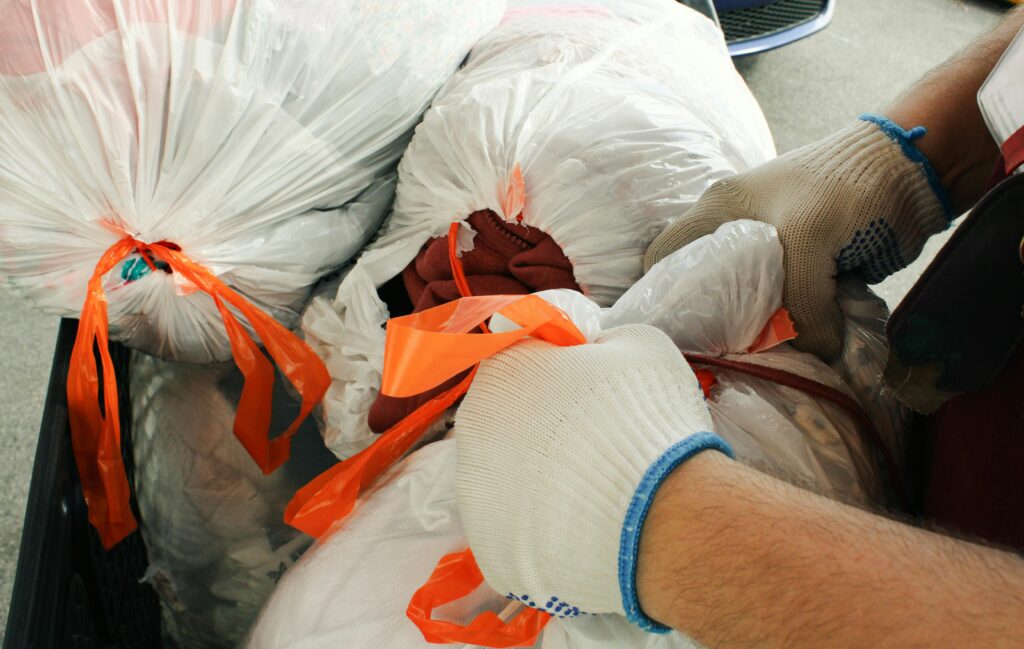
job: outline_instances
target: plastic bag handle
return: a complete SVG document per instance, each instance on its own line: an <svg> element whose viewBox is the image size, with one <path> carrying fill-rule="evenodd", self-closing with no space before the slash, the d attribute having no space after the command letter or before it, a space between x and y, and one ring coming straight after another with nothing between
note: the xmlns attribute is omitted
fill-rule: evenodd
<svg viewBox="0 0 1024 649"><path fill-rule="evenodd" d="M104 547L110 548L138 527L130 507L130 491L121 455L120 424L117 384L109 349L109 323L103 277L125 258L138 251L150 264L149 254L167 263L171 269L211 296L219 311L230 341L233 357L245 380L234 424L234 433L261 470L269 474L289 458L291 437L329 388L330 377L322 361L305 342L227 286L206 268L192 261L172 243L145 244L127 236L110 247L99 260L90 279L71 358L67 387L67 396L73 448L91 524L97 529ZM270 433L274 367L227 305L244 315L272 358L303 399L299 415L284 433L271 440ZM99 377L93 345L99 353L102 368L103 410L99 403Z"/></svg>
<svg viewBox="0 0 1024 649"><path fill-rule="evenodd" d="M467 625L432 619L432 613L436 608L455 601L470 594L485 581L471 551L466 549L442 558L426 583L414 593L407 610L407 616L419 629L427 642L438 644L456 643L480 645L500 649L510 647L528 647L533 645L551 618L550 614L536 609L525 607L509 621L504 621L493 612L482 612Z"/></svg>
<svg viewBox="0 0 1024 649"><path fill-rule="evenodd" d="M359 497L396 461L407 453L431 426L467 391L475 374L475 370L452 388L426 402L385 432L371 445L357 454L335 465L315 478L296 493L286 507L283 521L313 538L322 539L339 522L345 519L353 510Z"/></svg>

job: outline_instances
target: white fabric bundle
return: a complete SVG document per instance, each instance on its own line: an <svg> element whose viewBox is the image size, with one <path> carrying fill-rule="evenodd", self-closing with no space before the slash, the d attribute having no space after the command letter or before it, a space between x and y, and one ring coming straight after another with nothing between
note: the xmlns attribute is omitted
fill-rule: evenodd
<svg viewBox="0 0 1024 649"><path fill-rule="evenodd" d="M671 0L553 0L546 2L515 0L501 24L476 44L467 62L438 95L417 131L401 163L395 208L378 239L366 250L341 286L332 305L327 299L311 304L302 324L307 340L325 360L334 382L322 407L326 441L339 457L348 457L373 441L366 419L380 382L384 323L390 314L376 290L403 270L429 240L445 235L452 221L464 221L472 212L489 209L510 223L518 220L551 236L573 264L576 279L590 298L607 307L641 276L644 249L667 224L683 215L711 183L774 157L770 134L760 109L731 63L721 32L702 15ZM515 199L516 170L521 170L526 204ZM462 248L472 248L472 232L463 225Z"/></svg>
<svg viewBox="0 0 1024 649"><path fill-rule="evenodd" d="M375 232L391 203L394 168L417 122L439 88L457 68L476 39L499 21L505 0L78 0L63 2L0 1L0 276L16 291L49 313L75 317L82 308L88 281L105 250L126 236L147 244L169 242L287 326L294 326L315 281L351 259ZM161 357L195 363L229 359L228 340L213 300L177 275L151 271L136 254L116 266L106 279L112 338Z"/></svg>
<svg viewBox="0 0 1024 649"><path fill-rule="evenodd" d="M286 568L288 568L313 541L283 523L283 510L295 491L332 464L332 457L311 423L304 426L293 439L291 459L270 476L264 476L231 432L244 380L232 363L198 365L171 362L136 353L133 358L131 378L135 480L142 532L150 565L145 579L153 585L161 601L165 629L181 649L232 648L242 639ZM283 430L297 415L299 408L278 379L273 412L273 431Z"/></svg>
<svg viewBox="0 0 1024 649"><path fill-rule="evenodd" d="M455 501L456 447L453 439L432 443L408 457L384 477L378 489L364 498L353 515L316 546L285 577L257 622L249 641L248 649L270 649L287 646L328 649L342 645L352 649L425 649L431 647L404 613L412 594L425 583L441 556L466 547ZM760 353L744 354L781 302L783 281L782 250L772 227L752 221L731 222L662 261L607 310L574 291L552 291L538 294L566 311L589 339L606 328L632 323L647 323L666 331L682 351L734 359L787 370L853 395L839 374L811 355L797 352L785 344ZM733 446L739 459L821 493L857 503L873 503L884 487L871 452L844 411L798 391L729 371L715 370L717 381L708 400L716 431ZM550 621L537 645L546 649L681 649L693 643L682 634L648 635L617 616L584 616ZM434 617L467 623L481 609L504 612L510 601L484 586L470 597L439 610ZM890 446L898 444L906 414L894 400L876 391L873 405L887 413L879 428ZM863 359L884 359L881 330L850 334L865 344L856 348ZM864 363L855 369L861 376L880 375L882 364ZM494 332L515 327L498 315L490 323ZM865 292L843 302L865 311ZM848 329L855 330L859 322L882 323L882 319L848 319ZM516 498L515 485L509 486L508 499Z"/></svg>

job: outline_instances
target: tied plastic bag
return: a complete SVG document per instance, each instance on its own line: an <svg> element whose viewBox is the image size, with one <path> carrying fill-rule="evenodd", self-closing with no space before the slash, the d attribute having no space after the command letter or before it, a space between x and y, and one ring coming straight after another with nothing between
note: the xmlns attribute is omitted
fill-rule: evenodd
<svg viewBox="0 0 1024 649"><path fill-rule="evenodd" d="M141 519L141 529L150 564L145 577L160 597L165 630L180 649L232 648L243 638L279 579L313 541L283 523L280 515L295 490L331 464L333 459L310 421L296 436L290 461L270 476L262 473L232 434L236 403L243 387L240 372L230 363L198 365L169 362L138 353L134 354L131 371L136 492ZM275 395L274 425L285 425L297 414L298 406L281 387Z"/></svg>
<svg viewBox="0 0 1024 649"><path fill-rule="evenodd" d="M372 491L366 493L350 517L336 525L284 579L257 622L247 646L251 649L291 646L328 649L341 642L354 649L424 649L431 646L405 613L413 594L427 581L438 558L465 548L454 495L455 445L450 438L424 447L393 468ZM667 332L683 352L788 371L853 398L840 374L812 356L780 344L763 351L749 352L781 303L783 281L782 250L772 226L750 221L731 222L662 261L611 307L606 309L576 292L556 291L538 295L562 309L585 336L592 337L604 329L631 323L647 323ZM730 442L741 460L821 493L861 504L877 503L885 487L875 454L849 413L829 400L740 372L712 367L715 378L708 400L716 431ZM533 646L548 649L671 649L694 646L683 634L649 635L615 615L551 619ZM484 610L510 618L516 605L484 585L470 596L433 612L433 617L464 625ZM884 410L891 421L905 423L905 411L886 394L877 393L873 405ZM884 342L878 331L853 334L868 346L857 353L865 359L885 358L871 341ZM500 314L491 318L490 330L498 334L520 328ZM856 318L847 320L849 329L881 320ZM379 599L371 594L381 590L387 594ZM866 366L855 370L867 376Z"/></svg>
<svg viewBox="0 0 1024 649"><path fill-rule="evenodd" d="M377 291L407 268L428 241L445 235L453 221L464 223L471 213L488 210L502 222L519 224L549 234L572 264L574 277L590 298L607 307L641 276L643 253L654 237L689 208L711 183L774 157L770 134L760 109L733 66L720 30L702 15L672 0L594 0L534 2L515 0L500 24L475 45L467 62L438 95L417 131L401 164L394 212L343 283L334 299L313 301L302 319L305 338L323 357L333 380L322 409L325 440L340 458L349 457L374 441L366 416L380 389L385 320L393 316ZM458 237L462 251L473 249L475 232L465 223Z"/></svg>
<svg viewBox="0 0 1024 649"><path fill-rule="evenodd" d="M184 275L156 244L181 253L286 326L294 326L314 282L349 261L375 232L391 202L390 175L431 98L462 61L472 43L499 20L505 2L497 0L73 0L6 0L0 6L0 276L16 292L49 313L75 317L82 311L88 283L105 252L121 241L138 244L120 247L102 284L108 299L111 337L162 358L193 362L225 361L232 356L221 313L206 290Z"/></svg>
<svg viewBox="0 0 1024 649"><path fill-rule="evenodd" d="M81 319L68 378L68 403L75 456L92 523L108 548L135 529L120 459L117 389L107 348L109 337L164 359L199 363L234 359L250 383L238 412L237 436L262 469L272 472L287 456L290 430L271 444L265 426L273 360L304 399L303 418L325 394L330 377L313 352L291 332L316 280L350 261L376 231L393 198L395 166L417 122L439 88L457 68L474 40L499 20L504 0L5 0L0 11L0 279L45 311Z"/></svg>

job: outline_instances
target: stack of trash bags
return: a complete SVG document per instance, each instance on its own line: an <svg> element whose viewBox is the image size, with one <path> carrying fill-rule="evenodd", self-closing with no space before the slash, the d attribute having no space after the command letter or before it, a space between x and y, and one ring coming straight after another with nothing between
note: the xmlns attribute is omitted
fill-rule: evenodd
<svg viewBox="0 0 1024 649"><path fill-rule="evenodd" d="M470 286L522 293L556 287L577 287L602 306L609 306L642 275L645 248L667 225L684 214L713 182L768 161L775 154L769 130L760 108L731 63L721 32L704 15L669 0L587 0L582 2L513 0L501 24L478 42L462 69L446 84L423 119L402 160L395 205L380 234L348 272L334 298L313 300L302 320L306 340L324 360L333 379L322 406L325 442L342 459L364 449L393 418L384 417L371 429L383 363L385 321L410 311L409 287L436 279L418 256L429 243L447 235L456 221L461 249L482 248L474 227L492 239L511 240L513 249L535 235L546 235L552 241L533 246L534 259L524 261L506 253L479 260L479 278L466 260Z"/></svg>
<svg viewBox="0 0 1024 649"><path fill-rule="evenodd" d="M119 407L131 407L139 523L150 563L145 579L159 595L168 643L178 649L305 648L401 649L431 646L405 609L441 557L466 546L454 497L453 407L435 420L412 452L362 493L352 516L338 515L318 542L284 521L302 485L371 447L446 386L404 400L381 395L386 322L472 294L536 294L563 309L589 338L604 328L643 321L667 331L703 377L716 427L746 463L829 496L862 505L884 502L900 454L905 413L877 387L885 357L884 306L862 286L843 285L841 299L848 325L844 355L831 366L791 348L782 300L781 248L770 226L736 222L678 252L642 277L643 254L650 242L716 181L761 164L776 155L764 116L730 61L722 34L709 19L673 0L25 0L0 1L0 275L6 285L49 313L81 318L68 385L74 450L92 522L108 547L136 529L120 464ZM551 622L533 647L687 647L684 635L648 636L612 615ZM512 617L517 607L485 586L432 615L462 625L484 610ZM108 339L131 346L130 405L117 403L117 385L104 355ZM320 436L306 417L316 403Z"/></svg>
<svg viewBox="0 0 1024 649"><path fill-rule="evenodd" d="M847 316L847 347L858 357L852 366L833 368L783 342L758 352L750 352L781 306L783 280L782 250L773 227L752 221L731 222L663 260L607 309L578 292L558 289L537 294L564 311L589 340L609 327L638 323L653 325L666 332L698 371L711 368L714 380L707 392L715 430L733 446L738 459L780 478L862 507L884 504L888 463L900 449L904 410L881 395L873 404L863 404L846 375L876 375L882 368L876 362L885 319L866 316L869 311L885 308L861 286L843 286L841 304ZM452 433L417 450L394 467L364 494L353 514L335 525L284 577L255 626L247 644L250 649L299 646L315 649L338 646L407 649L432 647L406 613L413 596L430 578L440 558L466 548L455 496L457 425ZM551 620L531 646L547 649L617 648L681 648L695 645L682 634L649 635L616 615ZM433 612L433 619L465 626L484 610L513 618L519 605L484 585L474 592ZM752 368L777 371L816 383L815 391L746 373ZM519 328L499 315L491 319L491 330L497 332ZM703 364L701 357L733 364L733 368ZM869 416L875 438L860 423L859 416ZM840 405L844 398L857 405L851 408ZM482 640L457 646L489 645Z"/></svg>
<svg viewBox="0 0 1024 649"><path fill-rule="evenodd" d="M631 323L648 323L668 333L703 378L717 432L730 442L741 461L808 489L857 505L875 506L894 498L907 413L878 387L885 356L885 305L860 284L843 284L839 297L848 323L843 355L831 366L790 346L793 331L781 306L783 281L782 249L770 225L738 221L676 253L641 278L643 253L652 238L687 209L712 182L764 162L775 154L762 114L732 66L720 33L704 17L673 2L655 0L556 2L513 0L500 26L478 42L466 63L438 95L417 131L400 165L395 207L377 238L346 273L335 295L313 299L302 319L302 332L327 365L333 382L319 411L326 443L347 466L391 439L411 416L465 374L419 396L400 400L381 394L387 321L465 296L498 293L537 294L562 309L590 339L604 328ZM345 511L283 579L247 640L248 649L294 646L405 649L429 647L425 624L464 626L485 610L511 620L520 605L484 586L432 612L433 621L413 620L411 601L442 558L467 547L454 497L455 449L451 408L426 431L412 452L362 492L350 516ZM686 647L694 644L682 634L648 635L614 615L550 621L540 636L517 645L549 649ZM297 510L296 520L344 489L330 482ZM455 631L444 640L453 646L492 646L495 638L464 639ZM495 315L489 329L515 328Z"/></svg>
<svg viewBox="0 0 1024 649"><path fill-rule="evenodd" d="M247 630L276 580L310 542L280 521L284 505L295 489L323 468L323 443L310 427L297 428L328 386L324 366L293 331L316 283L348 264L376 232L393 203L397 164L422 114L480 36L498 23L506 4L499 0L9 0L0 3L0 276L5 286L48 313L81 319L67 387L73 446L91 521L108 548L137 528L120 454L119 409L134 409L139 510L151 566L147 578L160 595L168 633L180 649L235 646ZM106 352L109 339L136 349L131 382L134 404L117 403L118 388ZM281 368L275 390L271 360ZM288 396L281 383L290 383L299 397Z"/></svg>

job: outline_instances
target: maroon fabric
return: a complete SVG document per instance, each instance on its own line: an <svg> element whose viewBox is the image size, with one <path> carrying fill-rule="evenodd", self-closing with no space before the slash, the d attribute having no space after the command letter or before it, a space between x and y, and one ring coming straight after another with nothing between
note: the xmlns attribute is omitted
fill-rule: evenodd
<svg viewBox="0 0 1024 649"><path fill-rule="evenodd" d="M489 209L471 214L467 220L476 233L473 250L462 254L461 259L464 273L473 295L516 295L563 288L578 290L571 264L561 249L550 236L537 229L508 223ZM415 313L461 298L453 278L447 236L430 241L403 272L402 277ZM369 412L368 425L375 432L384 432L425 402L457 384L466 374L462 374L432 390L410 398L396 398L379 395Z"/></svg>
<svg viewBox="0 0 1024 649"><path fill-rule="evenodd" d="M559 246L546 234L537 229L508 223L489 210L474 212L466 221L476 232L472 251L463 254L461 258L465 275L473 295L527 294L549 289L564 288L579 289L574 277L571 264ZM443 237L429 242L412 263L403 271L403 279L416 313L460 298L453 278L448 249L448 237Z"/></svg>
<svg viewBox="0 0 1024 649"><path fill-rule="evenodd" d="M924 498L924 513L929 519L946 529L1024 552L1024 349L1020 349L993 387L980 392L963 395L948 402L929 422L927 428L931 450L926 464L927 470Z"/></svg>

